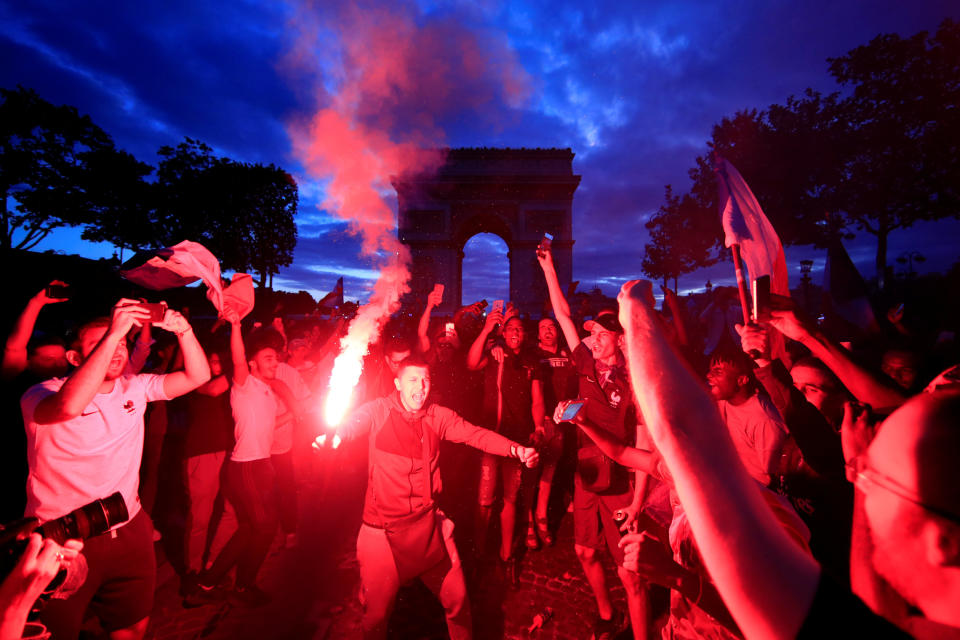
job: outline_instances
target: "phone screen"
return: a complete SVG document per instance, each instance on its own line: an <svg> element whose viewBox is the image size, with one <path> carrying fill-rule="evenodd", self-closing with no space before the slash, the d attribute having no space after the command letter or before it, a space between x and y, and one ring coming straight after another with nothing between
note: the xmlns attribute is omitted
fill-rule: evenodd
<svg viewBox="0 0 960 640"><path fill-rule="evenodd" d="M561 416L561 420L566 421L573 420L585 404L584 401L576 401L570 403L564 410Z"/></svg>
<svg viewBox="0 0 960 640"><path fill-rule="evenodd" d="M492 311L495 312L503 312L504 306L504 301L502 300L495 300L493 304Z"/></svg>

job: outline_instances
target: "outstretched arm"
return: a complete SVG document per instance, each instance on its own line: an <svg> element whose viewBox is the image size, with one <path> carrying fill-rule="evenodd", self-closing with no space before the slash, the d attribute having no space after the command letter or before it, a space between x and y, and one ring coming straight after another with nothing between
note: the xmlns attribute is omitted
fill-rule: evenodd
<svg viewBox="0 0 960 640"><path fill-rule="evenodd" d="M620 295L620 322L625 327L632 384L650 434L667 466L709 573L746 638L793 638L800 629L818 586L819 568L782 530L740 461L728 433L709 394L668 343L655 312L649 304L650 283L632 280L623 286Z"/></svg>
<svg viewBox="0 0 960 640"><path fill-rule="evenodd" d="M882 413L891 411L905 402L906 397L890 383L886 383L881 377L856 363L845 348L827 336L807 320L799 315L791 299L771 294L771 302L776 306L771 312L772 317L770 324L788 337L802 343L833 372L859 401L869 404L876 410Z"/></svg>
<svg viewBox="0 0 960 640"><path fill-rule="evenodd" d="M583 416L584 411L580 411L573 421L600 449L603 453L622 466L640 471L659 478L656 468L656 454L652 451L632 447L615 438L607 431L598 427ZM570 403L575 401L567 400L558 404L554 414L554 420L559 422L563 412Z"/></svg>
<svg viewBox="0 0 960 640"><path fill-rule="evenodd" d="M568 303L562 292L553 261L552 252L549 248L542 247L537 249L537 259L543 271L547 285L550 299L554 314L563 332L569 348L572 352L580 343L579 333L573 321Z"/></svg>

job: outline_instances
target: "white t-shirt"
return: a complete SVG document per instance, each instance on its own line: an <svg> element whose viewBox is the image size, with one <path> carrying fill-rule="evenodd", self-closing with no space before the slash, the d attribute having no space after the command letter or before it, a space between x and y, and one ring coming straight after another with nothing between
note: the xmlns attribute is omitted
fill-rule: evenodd
<svg viewBox="0 0 960 640"><path fill-rule="evenodd" d="M769 484L772 472L777 468L784 444L788 437L788 431L777 409L765 395L755 394L740 406L735 406L726 401L718 401L718 407L742 462L751 476L765 486Z"/></svg>
<svg viewBox="0 0 960 640"><path fill-rule="evenodd" d="M131 520L140 510L138 487L144 436L144 413L148 402L168 399L163 388L163 375L143 374L117 377L112 392L97 394L79 416L64 422L41 425L34 421L35 408L43 399L58 392L67 378L54 378L31 387L20 400L28 444L27 452L30 471L27 482L27 504L25 515L47 520L62 516L97 499L104 498L119 490L123 497Z"/></svg>
<svg viewBox="0 0 960 640"><path fill-rule="evenodd" d="M274 438L275 420L279 403L271 387L253 375L248 375L243 385L234 383L231 388L230 400L235 423L235 446L230 460L241 462L270 458Z"/></svg>
<svg viewBox="0 0 960 640"><path fill-rule="evenodd" d="M276 378L287 385L294 397L300 402L310 396L310 390L303 380L302 376L297 369L285 363L279 363L276 373ZM282 454L291 450L293 445L293 423L289 421L284 424L276 426L274 434L274 442L271 450L271 454ZM277 416L289 410L282 399L278 397Z"/></svg>

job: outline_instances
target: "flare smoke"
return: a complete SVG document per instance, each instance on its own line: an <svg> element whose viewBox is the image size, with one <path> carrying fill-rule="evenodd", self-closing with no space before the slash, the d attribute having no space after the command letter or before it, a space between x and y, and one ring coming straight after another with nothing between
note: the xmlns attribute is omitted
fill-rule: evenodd
<svg viewBox="0 0 960 640"><path fill-rule="evenodd" d="M389 177L431 173L443 163L443 153L434 150L447 144L443 122L466 120L494 127L505 111L520 105L527 98L529 80L503 38L491 31L467 27L453 15L433 17L416 14L416 9L368 2L331 6L326 3L296 5L290 27L296 35L285 63L300 76L318 78L326 89L318 90L321 107L313 116L290 127L295 152L313 178L327 181L325 208L349 222L351 231L362 238L362 255L373 259L380 272L369 300L351 323L334 366L326 411L329 424L337 424L347 408L369 344L377 340L384 321L398 308L400 297L408 291L410 252L397 238L395 212L384 196L390 192Z"/></svg>

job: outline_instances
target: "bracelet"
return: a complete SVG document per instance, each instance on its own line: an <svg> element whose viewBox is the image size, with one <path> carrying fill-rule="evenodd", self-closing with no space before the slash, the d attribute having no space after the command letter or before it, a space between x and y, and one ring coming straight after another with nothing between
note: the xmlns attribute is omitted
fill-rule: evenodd
<svg viewBox="0 0 960 640"><path fill-rule="evenodd" d="M179 332L174 332L176 336L178 339L183 337L187 333L193 331L192 326L188 325L187 328Z"/></svg>
<svg viewBox="0 0 960 640"><path fill-rule="evenodd" d="M517 445L511 443L510 448L510 457L517 458L519 458L517 450Z"/></svg>

